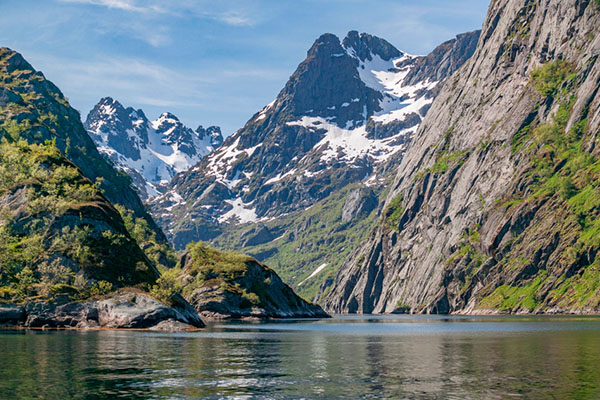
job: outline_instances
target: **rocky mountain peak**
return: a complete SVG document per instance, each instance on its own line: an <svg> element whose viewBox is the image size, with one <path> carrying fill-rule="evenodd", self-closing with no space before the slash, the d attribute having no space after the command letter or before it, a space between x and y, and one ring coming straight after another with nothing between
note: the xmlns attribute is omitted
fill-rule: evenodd
<svg viewBox="0 0 600 400"><path fill-rule="evenodd" d="M155 197L175 174L188 169L206 155L222 144L223 139L219 128L213 126L203 130L193 130L187 127L173 114L169 112L162 113L155 121L149 121L142 110L130 107L126 108L113 98L104 97L88 114L85 124L88 133L95 141L100 151L121 169L130 175L143 198Z"/></svg>
<svg viewBox="0 0 600 400"><path fill-rule="evenodd" d="M163 112L156 121L159 125L165 124L168 125L175 125L181 122L180 121L174 114L173 114L169 112Z"/></svg>
<svg viewBox="0 0 600 400"><path fill-rule="evenodd" d="M322 55L328 56L337 52L335 51L341 50L341 44L339 38L335 34L329 33L325 33L315 40L315 41L308 51L307 56L308 58L317 56Z"/></svg>
<svg viewBox="0 0 600 400"><path fill-rule="evenodd" d="M204 129L202 125L199 125L195 132L199 135L200 138L203 138L207 136L210 137L210 141L212 146L216 149L222 145L224 140L222 134L220 127L216 126L209 126L208 128Z"/></svg>
<svg viewBox="0 0 600 400"><path fill-rule="evenodd" d="M318 38L307 53L307 57L298 67L278 97L277 102L278 107L271 107L268 113L283 112L293 117L299 117L307 115L328 118L342 128L351 120L353 125L363 124L366 118L364 113L371 114L376 111L381 95L377 92L366 87L358 73L356 59L350 56L342 46L338 37L328 33Z"/></svg>
<svg viewBox="0 0 600 400"><path fill-rule="evenodd" d="M389 61L395 58L403 57L404 53L395 48L392 44L381 38L365 33L359 33L353 30L349 32L343 41L342 46L358 58L359 60L364 62L365 60L372 61L374 56L378 56L385 61Z"/></svg>
<svg viewBox="0 0 600 400"><path fill-rule="evenodd" d="M184 247L188 240L209 240L226 223L249 223L309 208L316 202L350 183L369 179L368 185L379 184L375 171L391 158L400 156L432 102L431 92L439 82L428 80L411 85L405 83L404 78L414 66L408 63L397 69L397 63L420 58L405 55L386 41L370 35L351 32L346 39L347 49L334 34L324 34L317 39L275 100L253 116L244 127L229 137L221 147L189 171L174 178L167 192L152 201L158 219L171 219L177 227L163 220L168 231L174 232L176 246ZM180 213L186 219L176 221Z"/></svg>

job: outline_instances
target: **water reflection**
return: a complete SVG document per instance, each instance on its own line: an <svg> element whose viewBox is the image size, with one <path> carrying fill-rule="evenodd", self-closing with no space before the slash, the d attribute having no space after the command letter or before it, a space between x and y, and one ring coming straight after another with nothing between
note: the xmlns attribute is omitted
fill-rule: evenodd
<svg viewBox="0 0 600 400"><path fill-rule="evenodd" d="M326 321L216 324L204 332L187 334L103 331L77 332L30 332L0 331L0 398L104 399L191 398L302 398L321 399L344 398L399 398L502 399L507 397L536 398L600 398L600 320L593 318L449 318L397 317L375 318L345 317Z"/></svg>

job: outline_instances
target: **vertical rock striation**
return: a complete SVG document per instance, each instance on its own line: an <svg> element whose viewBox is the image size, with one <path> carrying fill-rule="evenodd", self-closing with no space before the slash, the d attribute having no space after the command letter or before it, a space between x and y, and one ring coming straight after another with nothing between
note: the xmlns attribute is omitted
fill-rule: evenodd
<svg viewBox="0 0 600 400"><path fill-rule="evenodd" d="M599 217L600 193L597 182L600 88L600 5L597 1L567 0L495 0L491 3L474 56L445 82L402 161L381 219L365 244L359 248L340 270L324 307L333 312L381 313L385 312L466 313L503 312L598 312L600 302L597 222Z"/></svg>

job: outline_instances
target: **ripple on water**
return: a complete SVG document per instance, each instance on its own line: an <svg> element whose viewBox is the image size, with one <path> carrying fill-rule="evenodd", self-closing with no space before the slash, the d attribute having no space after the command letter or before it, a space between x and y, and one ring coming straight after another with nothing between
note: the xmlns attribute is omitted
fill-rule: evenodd
<svg viewBox="0 0 600 400"><path fill-rule="evenodd" d="M600 319L591 317L476 317L352 316L320 321L282 321L266 323L216 323L203 332L171 334L150 332L97 331L83 332L28 332L0 331L0 398L188 399L199 398L335 399L340 398L374 399L387 398L503 399L507 397L528 398L600 398Z"/></svg>

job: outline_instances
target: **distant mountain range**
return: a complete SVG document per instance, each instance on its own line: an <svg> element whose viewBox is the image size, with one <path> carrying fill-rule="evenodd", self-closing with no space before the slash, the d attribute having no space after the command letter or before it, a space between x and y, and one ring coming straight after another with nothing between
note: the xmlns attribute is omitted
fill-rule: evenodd
<svg viewBox="0 0 600 400"><path fill-rule="evenodd" d="M117 101L109 97L105 97L90 111L84 123L85 128L98 147L98 150L112 161L116 167L130 175L143 200L158 196L177 173L186 171L223 143L223 138L219 127L211 126L205 129L200 125L195 131L183 125L176 116L170 113L164 113L156 120L150 121L141 109L125 108Z"/></svg>

